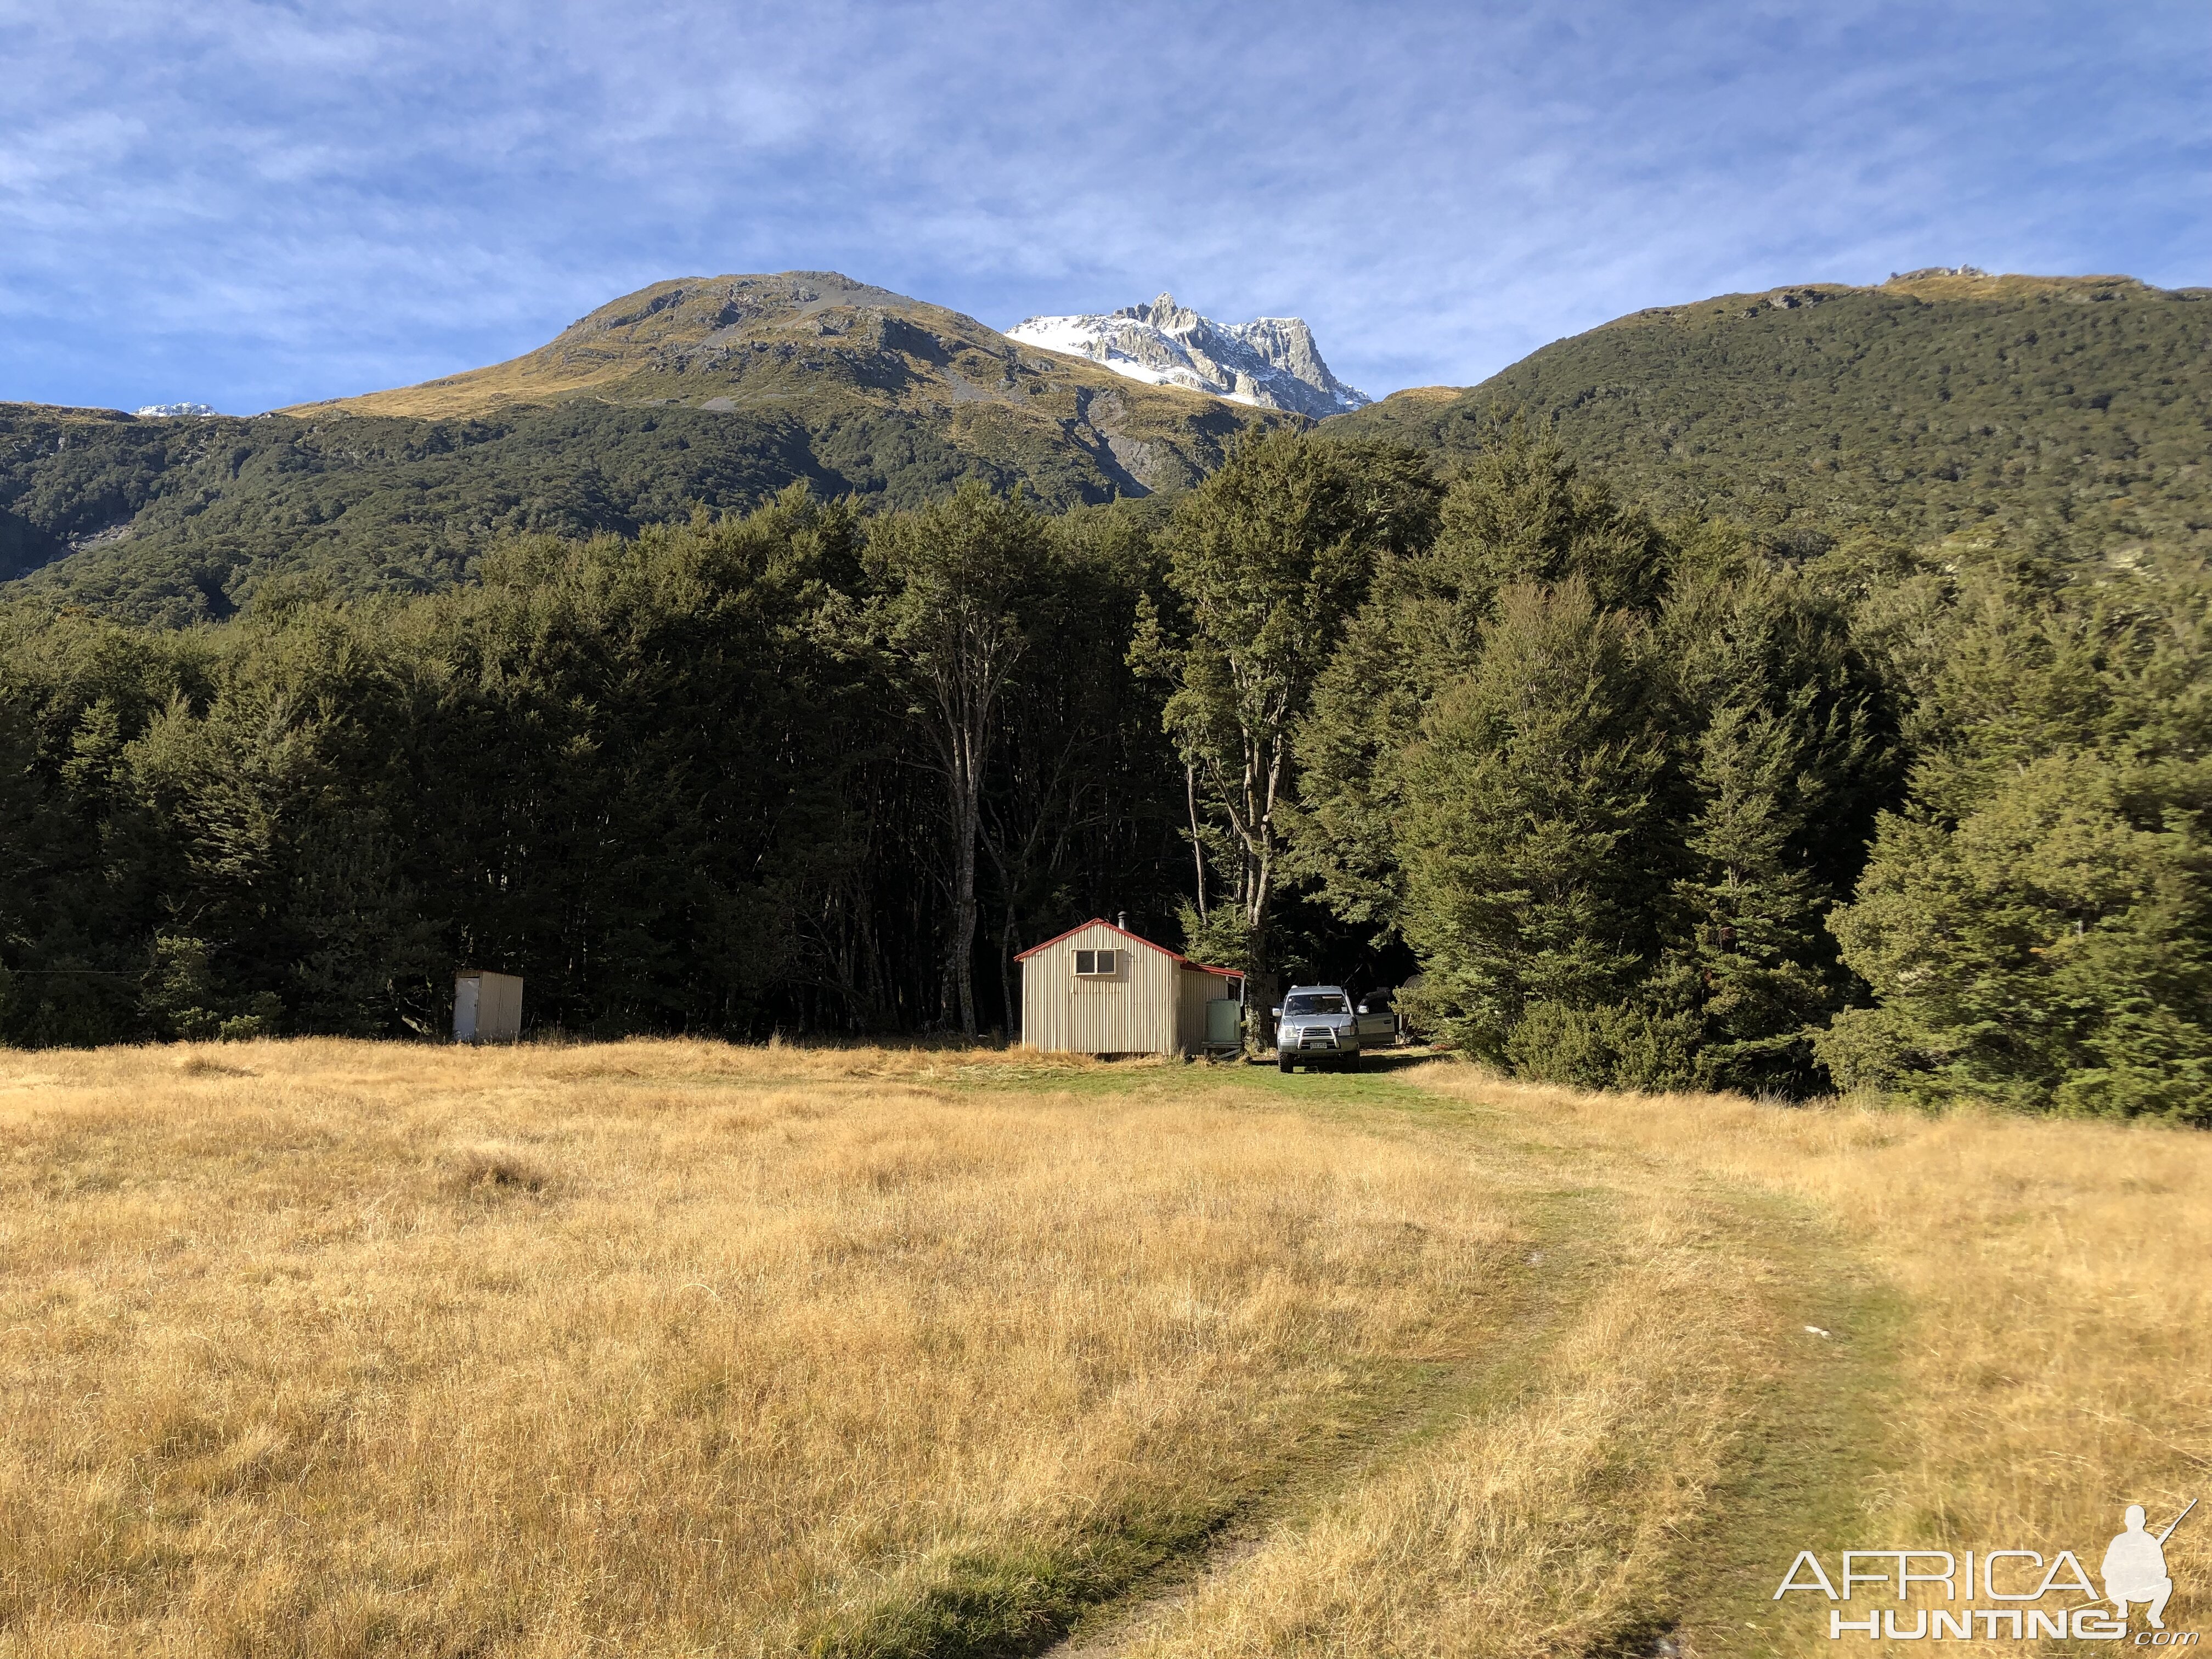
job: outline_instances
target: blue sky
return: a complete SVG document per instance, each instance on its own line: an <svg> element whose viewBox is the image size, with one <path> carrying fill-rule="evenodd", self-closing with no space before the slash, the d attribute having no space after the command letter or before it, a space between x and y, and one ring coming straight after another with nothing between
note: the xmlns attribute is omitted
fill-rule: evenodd
<svg viewBox="0 0 2212 1659"><path fill-rule="evenodd" d="M1808 280L1862 282L1939 262L2038 272L2128 272L2166 287L2212 283L2212 6L2168 3L1478 4L789 3L258 3L0 2L0 398L120 406L193 398L234 413L400 384L517 355L615 295L671 275L830 268L1007 325L1031 313L1108 309L1166 289L1219 319L1303 314L1338 374L1370 392L1479 380L1544 343L1640 307Z"/></svg>

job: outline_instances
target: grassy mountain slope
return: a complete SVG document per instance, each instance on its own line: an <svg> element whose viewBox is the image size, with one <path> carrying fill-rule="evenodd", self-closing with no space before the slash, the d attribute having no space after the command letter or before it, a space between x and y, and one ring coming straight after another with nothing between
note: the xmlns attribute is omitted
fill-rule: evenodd
<svg viewBox="0 0 2212 1659"><path fill-rule="evenodd" d="M1018 344L959 314L823 272L664 282L591 313L544 348L509 362L416 386L243 419L138 419L115 412L0 404L0 580L130 617L178 623L227 615L267 575L298 571L338 592L420 591L461 579L491 538L517 530L580 535L686 515L694 503L744 508L793 480L908 506L975 476L1003 488L1023 481L1048 505L1065 506L1188 484L1218 465L1237 431L1297 418L1127 380L1085 362Z"/></svg>
<svg viewBox="0 0 2212 1659"><path fill-rule="evenodd" d="M1419 388L1323 424L1329 433L1386 434L1453 454L1474 449L1489 417L1519 409L1556 425L1571 453L1602 466L1623 489L1665 506L1710 505L1778 528L1873 526L1910 536L1937 536L1990 520L2030 522L2107 550L2149 540L2204 542L2212 519L2212 289L2161 291L2127 278L1917 274L1872 289L1819 284L1648 309L1544 348L1472 389Z"/></svg>
<svg viewBox="0 0 2212 1659"><path fill-rule="evenodd" d="M515 404L556 404L586 399L630 406L788 412L811 428L854 414L897 411L945 423L957 447L988 457L1021 458L1073 441L1088 458L1101 480L1129 493L1190 482L1212 454L1209 442L1237 428L1237 406L1178 388L1151 388L1083 360L1015 343L967 316L823 271L667 280L618 300L584 317L544 347L507 362L399 390L298 407L290 415L372 414L446 419L483 416Z"/></svg>

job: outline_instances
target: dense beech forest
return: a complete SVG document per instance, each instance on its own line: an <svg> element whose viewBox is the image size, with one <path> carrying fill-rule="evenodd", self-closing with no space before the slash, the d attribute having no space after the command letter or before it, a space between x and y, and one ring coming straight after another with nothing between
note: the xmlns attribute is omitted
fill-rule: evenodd
<svg viewBox="0 0 2212 1659"><path fill-rule="evenodd" d="M1209 480L1183 495L1058 514L973 482L927 505L869 514L795 486L757 511L580 541L512 536L482 558L479 581L422 597L350 598L273 580L234 621L167 631L20 599L0 613L0 1039L31 1044L284 1032L437 1033L460 966L523 973L537 1030L724 1033L1006 1030L1017 950L1102 911L1273 986L1307 973L1391 982L1435 1036L1520 1074L1621 1088L1696 1083L1802 1096L1832 1088L2212 1122L2208 574L2196 555L2148 544L2112 555L2007 522L1916 541L1863 528L1831 537L1634 505L1542 431L1506 422L1448 461L1383 439L1253 433Z"/></svg>

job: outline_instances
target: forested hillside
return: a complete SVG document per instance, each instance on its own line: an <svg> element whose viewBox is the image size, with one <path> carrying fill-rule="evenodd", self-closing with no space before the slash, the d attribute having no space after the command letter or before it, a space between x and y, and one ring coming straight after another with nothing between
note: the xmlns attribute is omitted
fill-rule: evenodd
<svg viewBox="0 0 2212 1659"><path fill-rule="evenodd" d="M248 419L137 418L117 412L0 404L0 580L117 617L173 624L229 617L271 575L337 595L428 592L469 579L494 541L520 532L580 538L686 520L695 506L746 511L798 481L826 500L850 494L879 505L915 506L974 477L1003 492L1019 483L1051 508L1185 487L1215 468L1245 428L1299 418L1124 380L1091 364L1017 343L958 314L823 272L666 282L603 307L522 360L420 386Z"/></svg>
<svg viewBox="0 0 2212 1659"><path fill-rule="evenodd" d="M1623 494L1662 508L1692 508L1814 537L1857 526L1924 538L1996 522L2086 549L2202 544L2212 528L2212 289L2156 290L2127 277L2043 278L1922 273L1870 289L1820 283L1646 310L1546 347L1470 390L1430 388L1401 393L1328 424L1346 435L1384 435L1455 458L1474 453L1493 417L1516 410L1556 432L1570 456L1602 470Z"/></svg>

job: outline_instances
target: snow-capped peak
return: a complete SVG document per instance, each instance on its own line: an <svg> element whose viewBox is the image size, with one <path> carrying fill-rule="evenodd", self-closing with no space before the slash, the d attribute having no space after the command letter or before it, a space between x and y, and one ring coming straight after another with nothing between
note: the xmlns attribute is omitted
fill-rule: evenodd
<svg viewBox="0 0 2212 1659"><path fill-rule="evenodd" d="M203 403L180 402L153 404L140 407L132 412L138 417L203 417L214 416L218 412L210 405Z"/></svg>
<svg viewBox="0 0 2212 1659"><path fill-rule="evenodd" d="M1262 318L1239 325L1218 324L1178 303L1164 291L1149 304L1124 307L1109 314L1031 317L1007 331L1009 337L1044 349L1087 358L1117 374L1152 384L1181 386L1248 404L1295 411L1316 419L1364 406L1372 400L1337 380L1323 362L1306 323L1297 318Z"/></svg>

